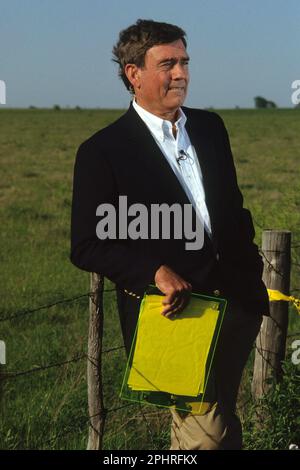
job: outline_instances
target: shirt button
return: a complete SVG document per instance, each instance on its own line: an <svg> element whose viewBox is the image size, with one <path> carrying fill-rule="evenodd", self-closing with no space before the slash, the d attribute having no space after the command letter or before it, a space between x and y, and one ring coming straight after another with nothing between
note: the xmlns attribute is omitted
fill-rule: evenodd
<svg viewBox="0 0 300 470"><path fill-rule="evenodd" d="M220 291L217 289L216 288L213 292L215 296L220 296Z"/></svg>

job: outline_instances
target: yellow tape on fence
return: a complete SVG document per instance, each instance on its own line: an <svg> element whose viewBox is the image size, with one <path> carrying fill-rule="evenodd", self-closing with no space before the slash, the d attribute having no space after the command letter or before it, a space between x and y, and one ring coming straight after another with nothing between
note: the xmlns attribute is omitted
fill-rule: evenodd
<svg viewBox="0 0 300 470"><path fill-rule="evenodd" d="M296 298L293 296L289 296L284 294L277 290L267 289L270 301L282 301L280 300L292 302L294 306L295 306L298 312L299 315L300 313L300 299Z"/></svg>

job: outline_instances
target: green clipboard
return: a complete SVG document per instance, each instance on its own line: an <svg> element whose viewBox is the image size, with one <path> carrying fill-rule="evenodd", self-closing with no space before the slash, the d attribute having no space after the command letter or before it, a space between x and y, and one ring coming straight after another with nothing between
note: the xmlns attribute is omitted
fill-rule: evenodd
<svg viewBox="0 0 300 470"><path fill-rule="evenodd" d="M125 369L120 395L121 399L162 407L171 407L179 411L200 414L205 413L216 401L213 361L218 339L225 313L227 301L222 298L192 293L187 307L180 313L171 319L161 316L160 312L163 308L161 302L163 294L154 286L149 286L142 300L137 324L130 352Z"/></svg>

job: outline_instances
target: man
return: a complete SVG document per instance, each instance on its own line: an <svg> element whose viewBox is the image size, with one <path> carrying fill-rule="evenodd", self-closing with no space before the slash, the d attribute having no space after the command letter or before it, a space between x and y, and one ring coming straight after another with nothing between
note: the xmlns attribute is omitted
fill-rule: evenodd
<svg viewBox="0 0 300 470"><path fill-rule="evenodd" d="M188 415L184 417L172 410L171 449L238 449L242 446L240 422L235 414L236 399L242 372L260 326L263 314L268 314L268 299L266 289L261 279L263 264L257 247L253 242L254 230L250 212L243 208L243 199L238 187L228 136L221 118L217 114L206 111L182 107L189 83L188 57L184 30L176 26L147 20L140 20L120 33L119 41L114 48L115 61L119 64L120 77L134 96L128 111L119 119L84 142L79 148L75 166L72 217L72 262L81 269L101 273L116 283L120 319L126 350L128 355L137 320L141 298L149 283L155 284L164 295L162 314L169 318L181 311L187 303L191 291L216 296L220 295L228 300L227 312L218 344L215 362L217 401L205 415ZM186 250L184 237L180 239L113 238L99 239L95 233L99 218L95 213L100 204L112 204L118 211L118 197L126 194L128 206L139 202L150 209L152 204L192 204L194 212L200 215L204 225L204 244L200 250Z"/></svg>

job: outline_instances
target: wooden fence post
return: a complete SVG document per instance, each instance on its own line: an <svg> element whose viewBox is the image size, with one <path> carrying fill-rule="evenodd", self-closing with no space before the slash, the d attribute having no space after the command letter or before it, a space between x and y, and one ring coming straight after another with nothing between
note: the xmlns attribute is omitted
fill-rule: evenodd
<svg viewBox="0 0 300 470"><path fill-rule="evenodd" d="M88 405L90 420L88 443L87 450L101 450L103 438L105 419L102 386L102 375L101 371L102 359L101 355L102 349L103 323L103 297L104 277L92 272L90 281L91 291L89 306L90 313L89 320L88 351L87 373L88 391Z"/></svg>
<svg viewBox="0 0 300 470"><path fill-rule="evenodd" d="M270 302L270 317L264 317L260 331L256 340L256 346L254 368L252 384L252 394L255 399L261 398L267 392L271 385L268 380L272 377L278 382L281 378L282 374L281 362L285 357L286 340L288 324L288 303L284 301ZM267 288L278 290L285 294L289 294L290 280L291 250L291 232L287 231L271 230L264 230L262 238L262 250L264 261L264 266L263 279Z"/></svg>

